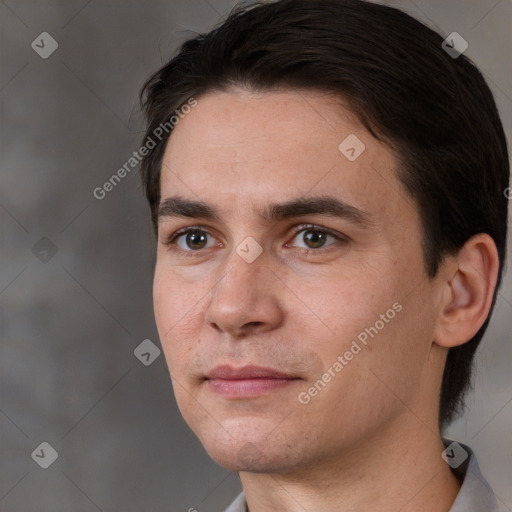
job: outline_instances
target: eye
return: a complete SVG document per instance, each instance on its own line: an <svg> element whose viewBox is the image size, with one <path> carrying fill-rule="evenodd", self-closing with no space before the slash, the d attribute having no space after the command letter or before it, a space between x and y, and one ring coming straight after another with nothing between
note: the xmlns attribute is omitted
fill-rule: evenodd
<svg viewBox="0 0 512 512"><path fill-rule="evenodd" d="M217 241L210 233L200 227L189 227L176 232L167 237L162 240L163 245L167 246L170 251L181 252L183 256L188 256L192 257L200 254L203 249L207 249L218 246L222 246L222 243ZM324 250L328 250L329 246L339 243L348 243L349 239L343 235L329 230L312 225L303 225L296 230L292 240L284 245L287 247L297 247L308 253L319 254Z"/></svg>
<svg viewBox="0 0 512 512"><path fill-rule="evenodd" d="M173 235L170 240L164 243L167 245L176 245L180 249L184 251L191 252L209 248L215 246L215 239L208 233L202 229L194 228L189 228ZM207 240L209 236L211 240Z"/></svg>
<svg viewBox="0 0 512 512"><path fill-rule="evenodd" d="M302 228L296 232L291 244L308 250L320 249L332 245L338 241L348 241L341 236L333 234L329 231L315 226L302 227Z"/></svg>

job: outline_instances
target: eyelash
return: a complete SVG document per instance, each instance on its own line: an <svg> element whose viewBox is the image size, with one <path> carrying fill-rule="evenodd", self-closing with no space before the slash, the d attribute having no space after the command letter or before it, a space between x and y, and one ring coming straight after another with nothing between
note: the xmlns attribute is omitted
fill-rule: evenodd
<svg viewBox="0 0 512 512"><path fill-rule="evenodd" d="M178 251L182 253L184 257L191 258L199 256L202 250L191 251L186 251L176 246L175 241L184 235L186 235L191 232L199 231L208 235L212 236L203 226L191 226L173 233L163 240L163 245L167 246L169 251ZM327 229L311 224L306 224L297 227L293 234L292 239L296 238L299 233L310 230L319 233L332 236L339 242L345 244L350 241L348 237ZM305 255L322 255L332 244L318 249L311 249L299 248Z"/></svg>

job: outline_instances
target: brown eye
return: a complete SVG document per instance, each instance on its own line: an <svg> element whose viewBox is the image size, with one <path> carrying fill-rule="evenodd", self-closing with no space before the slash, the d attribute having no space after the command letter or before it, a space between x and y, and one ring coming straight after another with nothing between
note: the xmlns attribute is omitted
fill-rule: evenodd
<svg viewBox="0 0 512 512"><path fill-rule="evenodd" d="M327 238L327 234L322 232L312 230L308 230L303 233L302 237L305 244L310 248L318 248L322 247L325 243Z"/></svg>
<svg viewBox="0 0 512 512"><path fill-rule="evenodd" d="M205 233L200 231L193 231L185 234L185 243L189 248L194 249L201 249L205 247L207 243L207 237Z"/></svg>
<svg viewBox="0 0 512 512"><path fill-rule="evenodd" d="M215 243L215 239L210 234L203 230L194 228L183 231L173 236L171 240L167 245L171 246L175 245L180 249L187 252L196 252L206 248L214 247Z"/></svg>
<svg viewBox="0 0 512 512"><path fill-rule="evenodd" d="M322 229L310 227L296 232L295 236L291 245L305 249L321 249L339 241L342 241L338 237Z"/></svg>

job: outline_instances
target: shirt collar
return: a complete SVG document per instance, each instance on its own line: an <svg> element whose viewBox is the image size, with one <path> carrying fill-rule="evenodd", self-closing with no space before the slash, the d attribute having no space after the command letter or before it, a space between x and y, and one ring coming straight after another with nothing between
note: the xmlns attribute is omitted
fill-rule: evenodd
<svg viewBox="0 0 512 512"><path fill-rule="evenodd" d="M447 449L453 442L467 452L468 456L467 461L454 471L459 477L463 479L461 488L449 512L478 512L482 511L491 512L498 512L499 510L497 501L494 492L482 474L476 457L472 450L466 445L447 440L443 440Z"/></svg>

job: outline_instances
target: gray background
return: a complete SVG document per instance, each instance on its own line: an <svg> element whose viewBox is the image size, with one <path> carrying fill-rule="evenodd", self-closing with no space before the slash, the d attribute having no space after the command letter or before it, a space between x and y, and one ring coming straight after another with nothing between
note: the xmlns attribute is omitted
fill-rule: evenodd
<svg viewBox="0 0 512 512"><path fill-rule="evenodd" d="M153 238L136 169L102 200L95 199L91 191L105 182L139 148L141 123L136 96L143 82L192 32L209 30L234 4L227 0L35 1L1 0L1 185L0 189L1 241L0 289L2 398L0 416L2 443L0 506L1 511L187 511L192 507L202 512L223 510L240 489L239 478L211 461L179 415L162 353L150 366L144 366L132 352L146 338L159 344L152 311ZM449 436L473 446L504 510L512 510L512 452L510 433L512 421L511 342L512 292L510 273L501 288L495 314L478 356L475 389L467 414L449 429ZM512 4L510 0L391 1L437 29L445 36L456 30L470 43L467 52L485 73L498 103L509 140L512 124L511 30ZM60 45L50 57L44 60L30 47L33 40L46 30ZM48 469L41 469L30 455L45 440L57 450L59 457Z"/></svg>

